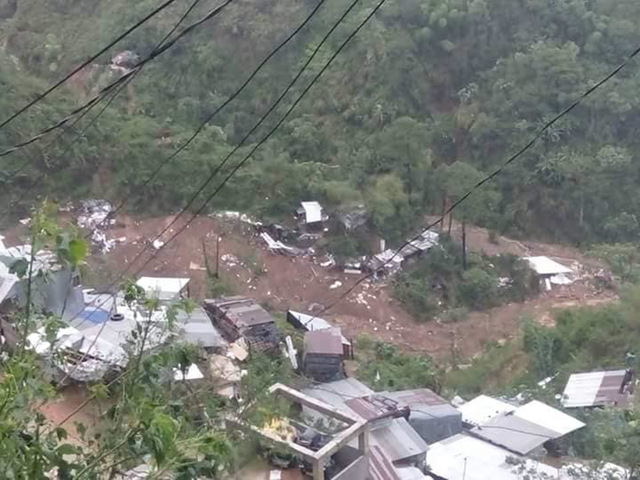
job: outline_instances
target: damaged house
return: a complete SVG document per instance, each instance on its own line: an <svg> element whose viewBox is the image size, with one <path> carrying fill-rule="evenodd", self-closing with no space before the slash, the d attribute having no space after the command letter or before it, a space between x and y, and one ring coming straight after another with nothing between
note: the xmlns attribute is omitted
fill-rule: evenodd
<svg viewBox="0 0 640 480"><path fill-rule="evenodd" d="M323 227L323 223L329 218L323 213L323 208L318 201L308 201L306 202L301 202L300 206L296 211L296 215L300 223L304 225L309 229L318 229Z"/></svg>
<svg viewBox="0 0 640 480"><path fill-rule="evenodd" d="M306 333L304 337L303 368L305 375L317 381L323 382L339 380L344 376L343 358L344 352L343 348L341 330L337 327L332 328L312 331Z"/></svg>
<svg viewBox="0 0 640 480"><path fill-rule="evenodd" d="M248 344L250 349L269 352L277 350L280 340L280 336L272 316L262 307L252 299L240 296L224 297L213 300L205 300L203 305L214 324L224 335L229 342L234 342L243 337Z"/></svg>

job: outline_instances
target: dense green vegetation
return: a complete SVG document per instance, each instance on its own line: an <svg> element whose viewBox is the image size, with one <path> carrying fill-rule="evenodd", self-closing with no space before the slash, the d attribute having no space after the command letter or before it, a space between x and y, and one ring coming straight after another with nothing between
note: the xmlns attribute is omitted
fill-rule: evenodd
<svg viewBox="0 0 640 480"><path fill-rule="evenodd" d="M464 270L462 248L452 240L443 236L440 245L419 260L416 265L399 273L394 281L394 295L415 318L423 320L431 319L437 313L444 309L449 310L446 319L455 320L465 316L462 309L470 309L481 310L509 302L521 302L531 295L537 293L539 286L539 279L523 260L513 255L486 256L472 253L467 255L467 269Z"/></svg>
<svg viewBox="0 0 640 480"><path fill-rule="evenodd" d="M420 222L424 213L439 213L443 203L457 200L464 188L502 162L544 122L567 105L633 49L640 15L640 4L634 0L391 0L343 53L282 128L238 175L211 208L235 208L274 218L290 211L301 198L315 197L333 208L365 201L375 229L392 241ZM145 188L141 185L160 160L173 151L208 113L218 106L273 46L294 29L315 4L311 0L239 3L148 66L83 139L62 155L74 132L46 150L47 140L2 161L11 173L26 159L30 166L11 185L2 185L0 195L16 197L43 172L47 177L36 190L60 200L90 195L116 198L132 191L131 209L150 212L174 210L182 206L201 180L253 125L346 5L328 0L314 20L203 133L198 141ZM640 232L637 153L640 146L634 127L640 113L637 68L634 64L564 120L553 127L537 145L458 213L462 219L514 234L533 234L576 241L629 241ZM23 0L0 10L0 84L3 88L0 111L3 119L34 94L160 2L156 0L125 2ZM0 133L0 145L7 146L25 138L72 107L113 77L106 57L50 100ZM130 49L141 55L149 53L190 2L184 1L122 43L118 50ZM364 0L357 13L339 29L294 90L299 91L372 4ZM250 141L254 142L276 122L272 117ZM211 6L204 1L190 19Z"/></svg>
<svg viewBox="0 0 640 480"><path fill-rule="evenodd" d="M376 391L392 391L416 388L430 388L440 392L440 373L430 356L422 355L410 355L401 353L396 346L379 341L372 341L369 337L360 336L356 342L358 366L356 377L367 384Z"/></svg>

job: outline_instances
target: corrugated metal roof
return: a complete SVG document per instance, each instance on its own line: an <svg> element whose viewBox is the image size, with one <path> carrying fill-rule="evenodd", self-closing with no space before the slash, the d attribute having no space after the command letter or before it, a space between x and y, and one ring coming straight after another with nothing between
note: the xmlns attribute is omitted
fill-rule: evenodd
<svg viewBox="0 0 640 480"><path fill-rule="evenodd" d="M400 253L402 257L408 257L417 253L427 251L439 244L439 233L431 231L426 231L421 234L419 238L412 240L406 245L401 249Z"/></svg>
<svg viewBox="0 0 640 480"><path fill-rule="evenodd" d="M309 202L301 202L301 205L305 213L305 219L306 223L313 223L322 221L322 206L316 201Z"/></svg>
<svg viewBox="0 0 640 480"><path fill-rule="evenodd" d="M166 301L177 299L181 291L186 287L189 282L189 278L150 277L144 276L139 278L136 284L140 287L144 289L148 296L157 297L159 300Z"/></svg>
<svg viewBox="0 0 640 480"><path fill-rule="evenodd" d="M339 381L324 383L315 387L301 390L305 394L322 401L339 409L349 415L353 415L354 412L345 404L347 399L371 395L375 392L355 378L351 377Z"/></svg>
<svg viewBox="0 0 640 480"><path fill-rule="evenodd" d="M511 451L522 455L526 455L533 451L551 439L558 438L558 433L535 424L511 414L507 415L495 417L484 424L471 430L471 433L496 445L504 447Z"/></svg>
<svg viewBox="0 0 640 480"><path fill-rule="evenodd" d="M397 467L396 470L401 480L433 480L432 476L425 476L419 468L413 467Z"/></svg>
<svg viewBox="0 0 640 480"><path fill-rule="evenodd" d="M428 447L424 441L404 418L390 419L382 425L375 428L370 432L370 441L372 445L376 445L383 449L385 453L392 462L398 462L416 457L420 457L426 454Z"/></svg>
<svg viewBox="0 0 640 480"><path fill-rule="evenodd" d="M192 312L188 313L180 309L176 317L176 323L180 326L184 338L188 343L197 344L207 348L221 348L228 344L220 332L214 327L209 316L202 307L198 306Z"/></svg>
<svg viewBox="0 0 640 480"><path fill-rule="evenodd" d="M304 354L337 355L343 355L343 350L340 329L336 327L333 328L307 332L304 337Z"/></svg>
<svg viewBox="0 0 640 480"><path fill-rule="evenodd" d="M520 407L515 411L514 416L528 421L552 431L556 432L558 437L568 434L585 426L584 423L554 408L536 400L534 400Z"/></svg>
<svg viewBox="0 0 640 480"><path fill-rule="evenodd" d="M357 398L352 398L345 401L345 404L362 418L368 421L389 417L398 416L402 413L401 409L396 401L380 395L370 395L372 396Z"/></svg>
<svg viewBox="0 0 640 480"><path fill-rule="evenodd" d="M274 322L273 317L263 308L252 299L235 295L234 297L226 297L214 300L205 300L205 304L212 305L220 309L233 324L238 328L255 326Z"/></svg>
<svg viewBox="0 0 640 480"><path fill-rule="evenodd" d="M395 468L392 463L381 448L375 445L370 447L369 470L369 475L371 480L401 480Z"/></svg>
<svg viewBox="0 0 640 480"><path fill-rule="evenodd" d="M554 468L528 459L520 458L503 448L491 444L480 439L463 434L459 434L431 445L429 449L428 468L433 474L448 480L521 480L525 478L537 478L546 475L550 478L554 479L558 478L558 470ZM508 457L520 459L519 465L510 464L506 461Z"/></svg>
<svg viewBox="0 0 640 480"><path fill-rule="evenodd" d="M620 393L626 374L626 370L617 370L613 371L601 371L571 375L563 393L561 402L567 408L613 405L624 406L627 404L631 395L628 392Z"/></svg>
<svg viewBox="0 0 640 480"><path fill-rule="evenodd" d="M419 389L390 392L382 392L381 395L391 398L411 407L412 406L426 406L447 405L451 404L431 390L425 388L423 389Z"/></svg>
<svg viewBox="0 0 640 480"><path fill-rule="evenodd" d="M508 403L484 395L481 395L457 408L462 414L463 422L476 426L484 424L493 418L503 414L512 412L517 408Z"/></svg>
<svg viewBox="0 0 640 480"><path fill-rule="evenodd" d="M294 317L302 326L302 327L308 331L312 331L328 329L334 327L324 319L311 315L290 310L289 309L288 314ZM351 345L351 342L343 335L341 335L342 343L345 345Z"/></svg>
<svg viewBox="0 0 640 480"><path fill-rule="evenodd" d="M571 269L564 266L548 257L544 256L537 256L535 257L525 257L525 260L527 260L530 266L534 271L540 275L553 275L573 273Z"/></svg>

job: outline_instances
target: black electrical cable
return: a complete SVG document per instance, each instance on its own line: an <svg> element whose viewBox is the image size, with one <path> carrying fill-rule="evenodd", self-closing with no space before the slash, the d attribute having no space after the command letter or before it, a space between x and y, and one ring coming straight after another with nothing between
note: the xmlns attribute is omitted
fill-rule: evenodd
<svg viewBox="0 0 640 480"><path fill-rule="evenodd" d="M168 0L137 22L114 40L93 55L87 60L45 91L21 108L0 124L0 129L4 128L12 121L57 89L77 73L95 61L99 57L105 53L111 48L155 16L174 3L177 0Z"/></svg>

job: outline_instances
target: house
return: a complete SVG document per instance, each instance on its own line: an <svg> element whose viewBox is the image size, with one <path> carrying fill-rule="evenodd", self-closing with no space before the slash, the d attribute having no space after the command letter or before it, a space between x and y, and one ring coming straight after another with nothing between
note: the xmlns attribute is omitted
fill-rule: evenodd
<svg viewBox="0 0 640 480"><path fill-rule="evenodd" d="M572 280L568 277L574 272L571 269L545 256L537 256L533 257L526 257L524 258L528 263L531 269L536 272L547 291L551 290L553 284L565 284L572 283Z"/></svg>
<svg viewBox="0 0 640 480"><path fill-rule="evenodd" d="M101 379L107 374L122 370L128 364L128 355L122 348L94 334L87 334L72 327L65 327L58 330L56 340L51 344L46 338L46 333L44 327L27 336L27 347L36 352L43 361L43 368L53 382L60 382L64 379L70 379L81 382L96 381Z"/></svg>
<svg viewBox="0 0 640 480"><path fill-rule="evenodd" d="M466 434L459 434L429 446L428 472L440 480L542 480L544 475L553 480L558 479L558 470L547 465L514 455L507 450Z"/></svg>
<svg viewBox="0 0 640 480"><path fill-rule="evenodd" d="M31 286L32 296L31 300L37 309L43 312L60 316L64 320L75 318L84 307L82 290L79 284L79 274L60 265L52 252L45 250L36 252L32 262L31 245L26 245L11 247L6 247L3 242L3 237L0 236L0 307L4 310L12 309L11 302L15 306L23 306L26 302L26 279L21 279L10 270L19 263L27 265L32 264L33 273Z"/></svg>
<svg viewBox="0 0 640 480"><path fill-rule="evenodd" d="M566 464L559 469L541 462L514 454L503 448L466 434L462 433L446 439L430 446L429 451L429 460L427 469L432 476L438 480L581 480L625 480L629 478L629 472L618 466L610 463L600 464L593 467L577 463Z"/></svg>
<svg viewBox="0 0 640 480"><path fill-rule="evenodd" d="M350 209L345 209L337 214L337 218L347 231L352 231L366 223L369 217L368 212L364 204L360 204Z"/></svg>
<svg viewBox="0 0 640 480"><path fill-rule="evenodd" d="M288 310L286 320L296 328L306 331L311 331L324 330L334 327L324 319L313 315L297 312L292 310ZM349 359L353 358L353 350L351 341L341 334L341 339L343 351L343 357Z"/></svg>
<svg viewBox="0 0 640 480"><path fill-rule="evenodd" d="M436 232L428 230L422 232L419 236L407 240L407 244L403 246L399 252L404 260L409 260L413 258L421 256L424 253L430 250L439 244L439 234Z"/></svg>
<svg viewBox="0 0 640 480"><path fill-rule="evenodd" d="M408 407L410 412L408 422L427 444L431 444L459 433L462 431L462 413L448 402L427 388L392 392L380 392L381 396L397 401L399 405Z"/></svg>
<svg viewBox="0 0 640 480"><path fill-rule="evenodd" d="M384 456L389 460L396 469L404 467L414 467L423 468L426 460L427 444L411 426L406 419L411 412L408 407L374 392L355 378L347 378L340 381L325 383L302 390L305 394L331 405L341 412L365 420L370 430L370 442L372 446L377 446L384 452Z"/></svg>
<svg viewBox="0 0 640 480"><path fill-rule="evenodd" d="M163 302L172 302L184 297L189 297L188 288L189 278L178 278L156 277L150 277L144 276L139 278L136 284L143 289L149 298L156 298Z"/></svg>
<svg viewBox="0 0 640 480"><path fill-rule="evenodd" d="M263 308L253 300L242 296L234 296L232 297L224 297L213 300L205 300L203 306L217 328L221 331L228 341L233 342L243 337L247 342L250 348L260 351L275 351L281 339L272 316Z"/></svg>
<svg viewBox="0 0 640 480"><path fill-rule="evenodd" d="M481 395L458 407L458 409L462 416L463 424L468 428L483 425L495 417L513 412L516 408L514 405L485 395Z"/></svg>
<svg viewBox="0 0 640 480"><path fill-rule="evenodd" d="M228 417L227 422L257 434L263 441L301 458L306 462L314 480L324 480L328 478L335 480L362 480L368 477L369 461L369 434L366 422L343 412L326 403L280 384L274 384L268 392L273 396L285 399L300 407L324 416L334 423L345 425L343 429L331 434L321 434L316 430L301 423L287 418L276 419L261 428L248 424L237 418Z"/></svg>
<svg viewBox="0 0 640 480"><path fill-rule="evenodd" d="M387 249L367 259L364 264L365 268L371 272L375 273L376 277L392 276L400 270L405 261L409 261L420 256L438 245L439 241L439 237L438 233L426 230L415 238L407 239L406 243L400 250Z"/></svg>
<svg viewBox="0 0 640 480"><path fill-rule="evenodd" d="M300 206L296 211L297 217L301 224L302 224L308 229L321 229L324 222L329 218L323 214L323 207L316 201L309 201L307 202L301 202Z"/></svg>
<svg viewBox="0 0 640 480"><path fill-rule="evenodd" d="M565 408L572 408L614 406L622 408L628 407L633 397L634 375L633 370L614 370L612 371L598 371L586 373L572 374L569 378L561 398L561 402Z"/></svg>
<svg viewBox="0 0 640 480"><path fill-rule="evenodd" d="M303 356L302 360L304 374L310 377L317 381L323 382L339 380L343 377L343 358L344 352L343 348L341 330L337 327L311 331L305 334L303 346Z"/></svg>
<svg viewBox="0 0 640 480"><path fill-rule="evenodd" d="M481 396L462 406L464 423L471 427L470 434L520 455L530 455L544 447L548 450L559 450L555 441L585 426L582 422L550 406L535 400L521 406L514 406L508 403L485 396Z"/></svg>

